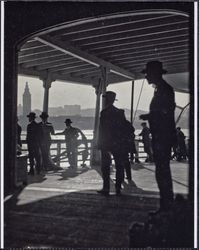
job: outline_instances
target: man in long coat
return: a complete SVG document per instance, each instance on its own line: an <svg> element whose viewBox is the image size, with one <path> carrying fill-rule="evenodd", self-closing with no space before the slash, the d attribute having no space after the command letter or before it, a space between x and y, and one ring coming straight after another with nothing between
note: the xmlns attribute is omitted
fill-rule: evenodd
<svg viewBox="0 0 199 250"><path fill-rule="evenodd" d="M51 158L50 152L51 140L51 135L53 135L55 134L54 129L52 125L52 123L48 122L48 118L49 116L46 112L42 112L40 116L41 120L42 120L39 124L41 135L40 141L41 145L42 159L42 164L43 170L51 170L57 167L54 163Z"/></svg>
<svg viewBox="0 0 199 250"><path fill-rule="evenodd" d="M147 63L146 68L142 72L147 80L149 84L154 84L155 86L154 96L153 97L150 106L150 111L148 114L140 115L140 119L149 121L150 129L152 136L152 145L154 161L156 166L155 175L156 173L156 179L160 193L160 208L155 212L168 211L172 206L174 196L170 166L171 147L176 141L176 133L174 116L175 104L175 100L173 88L163 79L162 75L166 73L167 71L163 69L161 61L151 61Z"/></svg>
<svg viewBox="0 0 199 250"><path fill-rule="evenodd" d="M34 166L35 166L37 174L39 174L41 170L41 155L40 140L41 136L39 127L38 123L35 122L36 115L34 112L30 112L27 116L29 119L29 123L27 127L27 137L26 137L29 155L30 167L29 175L34 175Z"/></svg>
<svg viewBox="0 0 199 250"><path fill-rule="evenodd" d="M103 189L97 192L103 195L109 195L110 187L110 176L111 154L113 157L115 162L116 172L116 182L115 186L117 195L120 195L121 191L121 184L123 180L124 172L124 159L122 151L123 149L121 141L121 137L123 133L123 127L126 120L124 113L124 110L116 108L113 104L115 100L116 94L111 91L107 91L103 96L105 99L105 108L101 112L100 116L100 120L98 142L98 147L101 151L101 167L103 182Z"/></svg>

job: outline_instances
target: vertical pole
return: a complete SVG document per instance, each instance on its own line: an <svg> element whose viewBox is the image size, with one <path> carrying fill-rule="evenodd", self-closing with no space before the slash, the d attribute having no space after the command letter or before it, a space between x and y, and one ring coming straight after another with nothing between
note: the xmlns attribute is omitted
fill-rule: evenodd
<svg viewBox="0 0 199 250"><path fill-rule="evenodd" d="M108 83L107 85L107 75L108 71L106 67L101 67L102 79L102 95L105 94ZM102 109L106 108L105 107L105 100L102 96Z"/></svg>
<svg viewBox="0 0 199 250"><path fill-rule="evenodd" d="M99 162L100 159L98 150L96 149L98 136L99 124L100 107L100 103L101 87L101 79L99 79L99 83L98 86L95 87L96 99L95 119L94 124L94 126L93 140L92 145L91 159L91 163L92 165L96 165L100 163Z"/></svg>
<svg viewBox="0 0 199 250"><path fill-rule="evenodd" d="M43 112L44 112L48 113L48 109L49 97L49 88L48 87L44 87L44 93L43 108Z"/></svg>
<svg viewBox="0 0 199 250"><path fill-rule="evenodd" d="M101 87L101 79L99 79L99 83L98 87L94 88L96 89L96 103L95 116L94 131L94 137L97 137L99 124L99 120L100 108L100 103Z"/></svg>
<svg viewBox="0 0 199 250"><path fill-rule="evenodd" d="M133 123L133 111L134 97L134 79L132 82L131 96L131 108L130 119L132 125Z"/></svg>
<svg viewBox="0 0 199 250"><path fill-rule="evenodd" d="M47 78L41 80L43 80L44 93L43 106L43 112L44 112L48 113L49 97L49 90L51 86L52 82L52 77L51 79L50 75L48 75Z"/></svg>

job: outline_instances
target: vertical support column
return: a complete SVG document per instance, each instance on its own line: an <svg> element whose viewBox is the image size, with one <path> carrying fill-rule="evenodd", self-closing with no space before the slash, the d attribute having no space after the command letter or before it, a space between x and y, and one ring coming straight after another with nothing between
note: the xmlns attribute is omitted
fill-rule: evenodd
<svg viewBox="0 0 199 250"><path fill-rule="evenodd" d="M133 111L134 97L134 79L132 82L131 96L131 108L130 119L132 125L133 123Z"/></svg>
<svg viewBox="0 0 199 250"><path fill-rule="evenodd" d="M107 85L108 75L108 69L105 67L103 67L101 66L102 83L102 95L105 94L106 90L108 83ZM106 108L105 107L105 100L102 96L102 109Z"/></svg>
<svg viewBox="0 0 199 250"><path fill-rule="evenodd" d="M99 152L96 147L97 145L98 136L99 126L100 107L100 96L102 92L101 79L99 79L99 83L98 86L95 87L96 99L95 117L94 126L93 141L92 145L91 160L91 165L98 165L100 160L100 157Z"/></svg>
<svg viewBox="0 0 199 250"><path fill-rule="evenodd" d="M98 151L96 147L97 145L98 135L99 123L100 105L100 95L105 93L106 92L107 82L107 73L108 71L106 67L102 67L102 66L100 67L101 71L101 78L99 79L99 83L97 88L96 89L96 105L95 116L94 135L92 149L91 160L91 164L94 165L99 165L100 161L100 154L99 149ZM105 101L103 97L102 99L102 109L106 108L105 107Z"/></svg>
<svg viewBox="0 0 199 250"><path fill-rule="evenodd" d="M46 78L42 79L43 81L44 92L43 107L43 112L49 113L48 112L49 96L49 90L51 86L52 82L52 79L50 75L49 74Z"/></svg>

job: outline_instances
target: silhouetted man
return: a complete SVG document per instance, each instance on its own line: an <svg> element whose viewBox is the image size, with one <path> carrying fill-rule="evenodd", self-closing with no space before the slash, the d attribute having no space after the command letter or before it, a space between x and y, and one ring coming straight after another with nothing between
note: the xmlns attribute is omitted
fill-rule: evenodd
<svg viewBox="0 0 199 250"><path fill-rule="evenodd" d="M162 78L162 74L165 74L167 71L162 68L162 63L159 61L151 61L147 63L146 68L142 72L145 76L149 84L153 84L156 86L152 100L150 106L150 110L149 114L141 115L139 119L147 120L149 121L150 129L152 136L152 142L153 154L154 160L156 167L155 173L158 186L160 193L160 207L157 212L163 211L167 211L171 208L173 201L173 190L171 174L170 165L171 148L176 140L176 134L174 116L175 104L175 100L173 88Z"/></svg>
<svg viewBox="0 0 199 250"><path fill-rule="evenodd" d="M73 127L72 127L71 123L72 123L71 119L67 119L65 120L66 128L63 132L60 133L56 133L56 135L65 135L66 146L66 150L68 159L70 166L70 168L76 169L77 167L77 163L78 145L78 139L79 135L81 135L83 140L86 138L82 131L80 129Z"/></svg>
<svg viewBox="0 0 199 250"><path fill-rule="evenodd" d="M51 135L53 135L55 134L54 129L51 123L48 122L48 118L49 116L46 112L42 112L40 116L40 118L43 120L39 124L41 131L41 143L42 161L42 165L44 170L50 170L56 167L56 166L51 159L50 151L51 141Z"/></svg>
<svg viewBox="0 0 199 250"><path fill-rule="evenodd" d="M29 154L30 168L29 174L32 175L34 175L34 166L35 166L37 174L39 174L41 170L41 157L40 142L40 138L41 136L39 127L38 123L35 122L36 115L34 112L30 112L27 116L29 119L29 123L27 127L27 139L26 137L28 149Z"/></svg>
<svg viewBox="0 0 199 250"><path fill-rule="evenodd" d="M150 130L147 126L146 122L142 122L144 123L141 123L141 125L143 128L140 134L138 135L141 136L142 136L142 140L144 147L144 151L147 155L147 157L145 161L146 162L153 162L153 158L151 145Z"/></svg>
<svg viewBox="0 0 199 250"><path fill-rule="evenodd" d="M124 113L124 110L116 108L113 104L115 100L116 94L111 91L107 91L103 96L105 99L105 108L101 112L100 119L98 143L98 147L101 151L101 167L103 182L103 189L97 192L103 195L109 195L110 187L110 176L111 154L112 154L115 162L116 172L116 182L115 186L117 195L120 195L121 189L121 184L123 180L124 174L124 165L122 151L121 137L123 133L123 125L126 120Z"/></svg>

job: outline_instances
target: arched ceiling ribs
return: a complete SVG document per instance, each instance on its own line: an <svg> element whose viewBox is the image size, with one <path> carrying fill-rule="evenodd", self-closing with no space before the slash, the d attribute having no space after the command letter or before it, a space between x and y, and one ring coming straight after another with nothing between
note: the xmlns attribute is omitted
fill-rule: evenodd
<svg viewBox="0 0 199 250"><path fill-rule="evenodd" d="M108 79L109 83L123 82L135 79L140 79L144 77L140 72L145 66L146 62L153 60L161 60L165 68L171 73L188 72L191 58L189 53L191 48L189 19L188 14L173 10L141 10L121 13L113 13L109 15L92 17L61 24L37 33L26 41L20 49L18 55L19 73L28 74L43 75L47 72L53 76L56 80L76 82L86 84L97 84L98 80L101 75L100 66L105 67L109 70Z"/></svg>
<svg viewBox="0 0 199 250"><path fill-rule="evenodd" d="M109 68L113 73L120 75L127 78L128 79L134 79L134 75L131 73L121 68L94 56L93 55L72 46L71 45L64 42L60 41L59 40L46 35L47 36L38 37L34 38L37 40L44 44L45 44L60 51L64 53L72 56L81 60L97 67L99 67L101 66Z"/></svg>

